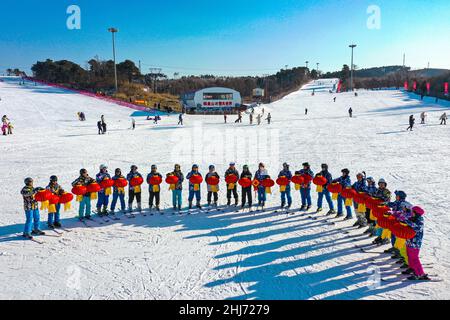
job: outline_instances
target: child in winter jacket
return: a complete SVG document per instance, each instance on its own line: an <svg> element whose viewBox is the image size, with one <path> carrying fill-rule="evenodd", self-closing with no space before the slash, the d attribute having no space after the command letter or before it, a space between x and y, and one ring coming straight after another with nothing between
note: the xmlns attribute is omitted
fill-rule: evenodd
<svg viewBox="0 0 450 320"><path fill-rule="evenodd" d="M91 217L91 193L88 193L84 194L80 203L79 210L79 219L81 220L86 219L90 219ZM96 181L95 180L89 176L87 170L85 169L81 169L80 171L80 175L76 180L72 182L72 186L74 187L78 185L85 186L87 186L92 183Z"/></svg>
<svg viewBox="0 0 450 320"><path fill-rule="evenodd" d="M193 184L190 180L194 175L197 175L202 176L200 172L199 174L199 169L198 165L194 164L192 167L192 170L188 174L186 177L187 180L189 180L189 198L188 196L189 205L189 209L192 209L192 205L194 197L196 198L196 207L201 210L201 203L200 205L201 197L201 186L196 184Z"/></svg>
<svg viewBox="0 0 450 320"><path fill-rule="evenodd" d="M367 192L366 176L364 172L362 173L358 173L356 177L357 177L357 181L352 185L352 187L355 191L359 193L362 192ZM355 224L354 225L355 227L358 226L362 228L367 226L368 222L366 218L366 212L358 212L358 209L357 211L359 205L355 202L354 203L354 207L357 212L357 220Z"/></svg>
<svg viewBox="0 0 450 320"><path fill-rule="evenodd" d="M416 206L412 208L412 214L409 218L405 217L402 221L414 230L416 234L414 238L407 240L406 244L408 257L409 269L403 273L406 274L414 274L407 280L418 281L431 280L425 273L422 266L421 262L419 258L421 248L424 234L424 219L423 217L425 213L421 207Z"/></svg>
<svg viewBox="0 0 450 320"><path fill-rule="evenodd" d="M311 181L310 182L302 184L300 189L302 205L300 210L303 211L308 211L310 210L312 206L311 189ZM302 164L303 168L302 170L296 172L295 174L298 175L308 175L312 178L311 179L315 176L308 162Z"/></svg>
<svg viewBox="0 0 450 320"><path fill-rule="evenodd" d="M341 169L342 175L342 176L334 180L333 179L333 183L339 183L342 187L344 189L352 186L350 176L349 178L350 171L347 169L343 169L342 171ZM339 194L338 201L338 210L337 217L342 217L344 216L343 209L345 201L345 199L340 195ZM352 210L351 206L345 206L347 213L345 220L349 220L353 218L352 214Z"/></svg>
<svg viewBox="0 0 450 320"><path fill-rule="evenodd" d="M143 178L141 174L138 172L138 168L136 165L132 165L130 169L131 171L127 174L127 178L129 185L129 194L128 209L129 213L132 213L133 209L133 203L136 198L137 204L137 208L138 212L142 212L142 204L141 199L142 191L140 186L134 186L134 188L131 184L131 180L134 178L138 177Z"/></svg>
<svg viewBox="0 0 450 320"><path fill-rule="evenodd" d="M54 212L51 212L53 208L49 207L48 218L48 227L51 229L57 228L61 228L62 226L60 220L60 212L61 204L56 204L54 207ZM46 189L50 191L53 195L60 196L65 192L58 183L58 179L57 176L52 176L51 175L49 184Z"/></svg>
<svg viewBox="0 0 450 320"><path fill-rule="evenodd" d="M322 212L323 204L323 197L325 197L329 207L329 211L328 211L327 215L330 215L335 214L334 205L330 192L328 190L328 186L332 183L333 179L331 174L328 170L328 167L329 168L327 164L322 164L321 168L321 172L316 175L317 176L321 176L325 178L326 178L327 182L323 187L323 191L318 194L318 200L317 207L318 205L317 213L318 213Z"/></svg>
<svg viewBox="0 0 450 320"><path fill-rule="evenodd" d="M33 235L45 235L45 233L40 230L40 216L39 212L38 203L34 198L37 192L43 189L41 188L33 188L33 178L27 178L24 180L25 186L21 189L21 194L23 198L24 204L24 208L26 219L24 228L23 237L27 239L33 239Z"/></svg>
<svg viewBox="0 0 450 320"><path fill-rule="evenodd" d="M98 198L96 208L97 206L97 212L99 216L103 216L108 214L107 210L109 202L109 195L106 194L106 190L103 189L98 192ZM101 166L100 164L100 170L98 174L96 176L96 182L100 184L103 180L107 179L111 179L111 177L109 173L108 172L108 168L106 165L102 164Z"/></svg>
<svg viewBox="0 0 450 320"><path fill-rule="evenodd" d="M172 191L172 197L173 209L176 210L181 211L182 201L182 192L184 179L184 175L181 171L181 166L178 164L176 164L173 172L167 174L167 177L171 176L175 176L178 178L178 182L175 185Z"/></svg>
<svg viewBox="0 0 450 320"><path fill-rule="evenodd" d="M251 211L252 205L252 186L248 186L250 187L242 187L242 202L241 206L243 210L244 209L247 201L250 209ZM244 164L243 169L243 170L240 176L240 179L248 178L251 182L253 176L251 172L249 170L249 166Z"/></svg>
<svg viewBox="0 0 450 320"><path fill-rule="evenodd" d="M287 209L291 208L292 204L291 188L291 184L289 183L286 187L284 191L281 192L281 208L284 208L286 204L286 200L287 202ZM291 173L289 164L285 163L283 165L283 170L279 173L278 178L283 178L281 177L287 178L290 182L292 179L292 171Z"/></svg>
<svg viewBox="0 0 450 320"><path fill-rule="evenodd" d="M238 201L237 184L232 184L234 185L227 184L227 205L230 206L231 204L231 199L233 195L235 202L236 207L238 205ZM225 180L228 176L232 175L236 175L234 176L239 177L239 173L236 169L235 164L233 161L225 173Z"/></svg>
<svg viewBox="0 0 450 320"><path fill-rule="evenodd" d="M259 167L259 169L257 170L255 174L255 178L259 183L257 191L258 191L258 206L263 208L265 207L266 197L266 192L265 187L260 183L264 180L270 178L264 164L260 162Z"/></svg>
<svg viewBox="0 0 450 320"><path fill-rule="evenodd" d="M111 205L111 214L115 215L115 211L116 205L118 200L120 200L121 210L123 212L125 212L126 208L125 199L125 189L114 186L113 189L113 197ZM120 167L115 170L115 174L112 178L113 182L119 179L125 179L124 175L123 177Z"/></svg>
<svg viewBox="0 0 450 320"><path fill-rule="evenodd" d="M157 170L157 166L152 164L151 168L151 172L147 175L147 181L149 185L149 206L150 210L152 210L154 202L155 202L155 209L160 212L160 186L155 184L154 186L151 182L151 179L155 177L159 177L162 181L162 176Z"/></svg>
<svg viewBox="0 0 450 320"><path fill-rule="evenodd" d="M387 181L383 178L381 178L378 183L378 188L374 195L374 197L379 199L382 200L384 205L387 205L390 201L391 197L391 193L389 189L387 189ZM382 245L389 243L389 239L382 239L382 235L383 229L381 228L373 228L372 231L372 235L377 237L373 242L373 244Z"/></svg>
<svg viewBox="0 0 450 320"><path fill-rule="evenodd" d="M218 195L219 187L218 185L214 186L207 184L207 192L208 190L207 198L208 206L210 206L212 202L212 198L214 198L214 206L217 207L218 201ZM208 181L208 179L214 177L218 179L220 178L216 171L215 172L215 168L214 164L209 166L209 171L205 177L205 180Z"/></svg>

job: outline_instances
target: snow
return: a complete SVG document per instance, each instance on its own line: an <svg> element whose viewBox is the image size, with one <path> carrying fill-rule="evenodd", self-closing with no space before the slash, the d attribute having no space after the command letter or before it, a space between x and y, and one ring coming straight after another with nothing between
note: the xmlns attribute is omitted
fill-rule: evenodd
<svg viewBox="0 0 450 320"><path fill-rule="evenodd" d="M319 80L273 104L263 106L256 112L271 112L274 123L250 126L246 115L242 124L235 124L233 115L225 125L221 116L185 116L185 127L177 126L178 116L164 117L159 126L140 118L135 131L131 131L130 109L63 90L29 83L21 87L17 78L3 78L0 84L1 114L7 114L15 126L14 136L0 137L0 278L2 299L435 299L450 299L450 244L447 199L449 193L450 151L449 128L437 125L439 116L450 109L450 104L427 99L421 101L414 95L395 90L359 91L358 98L349 93L332 94L328 92L337 80ZM303 162L309 161L316 172L324 161L336 177L344 167L350 168L352 176L363 170L377 179L386 177L391 191L402 189L408 193L410 202L423 206L427 210L425 239L421 256L427 271L442 278L443 282L425 283L385 282L372 284L373 270L378 270L384 278L398 271L387 256L360 252L354 245L369 243L367 238L350 239L336 227L350 226L354 222L339 222L334 226L308 219L308 215L276 213L280 192L274 187L266 212L250 214L231 210L180 216L171 214L171 197L165 185L162 194L162 207L168 210L165 215L141 217L85 227L76 221L77 203L70 212L63 213L65 227L73 231L60 237L42 237L43 245L19 239L24 220L20 190L25 177L32 176L38 186L45 186L51 174L59 175L61 185L69 190L81 167L85 167L93 177L103 162L112 170L119 166L125 174L133 163L146 175L155 162L164 175L179 162L185 175L193 163L198 163L204 175L209 164L214 163L222 176L229 161L237 161L239 169L247 162L253 173L260 161L266 162L270 175L277 176L283 162L289 162L293 170L298 170ZM423 110L429 114L427 125L420 125L411 133L406 131L409 114L419 115ZM110 130L106 136L97 135L96 121L104 114ZM87 122L78 122L76 114L85 111ZM346 113L351 105L356 118L350 119ZM221 182L220 204L224 204L224 186ZM299 193L293 192L295 207L299 205ZM148 200L147 187L144 187L144 208ZM304 107L309 108L309 116L304 115ZM187 193L184 189L183 200L186 205ZM206 199L204 185L201 194Z"/></svg>

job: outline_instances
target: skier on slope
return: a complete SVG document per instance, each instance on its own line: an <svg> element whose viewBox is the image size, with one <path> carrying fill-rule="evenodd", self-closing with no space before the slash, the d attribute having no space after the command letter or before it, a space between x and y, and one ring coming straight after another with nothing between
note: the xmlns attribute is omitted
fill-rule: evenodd
<svg viewBox="0 0 450 320"><path fill-rule="evenodd" d="M105 189L103 189L98 192L98 197L96 206L97 210L97 213L100 217L109 215L107 210L109 202L109 195L107 195ZM96 181L99 185L103 180L111 179L111 177L109 173L108 172L108 168L106 165L102 164L99 168L99 173L97 173L96 177Z"/></svg>
<svg viewBox="0 0 450 320"><path fill-rule="evenodd" d="M155 177L159 177L162 181L162 175L158 172L156 164L151 166L151 171L147 176L147 182L149 185L149 207L150 211L152 210L154 202L155 202L155 207L156 211L160 211L160 186L155 184L154 186L151 182L151 179Z"/></svg>
<svg viewBox="0 0 450 320"><path fill-rule="evenodd" d="M351 180L349 176L350 172L349 169L344 169L340 171L342 172L342 176L334 180L333 179L333 183L340 183L343 189L347 188L352 187ZM344 216L343 209L345 201L345 199L340 195L339 194L338 201L338 209L337 218L342 217ZM345 206L347 214L345 218L345 220L349 220L353 218L352 211L352 207L350 206Z"/></svg>
<svg viewBox="0 0 450 320"><path fill-rule="evenodd" d="M421 120L421 124L425 124L425 122L427 115L425 112L422 112L420 115Z"/></svg>
<svg viewBox="0 0 450 320"><path fill-rule="evenodd" d="M312 206L311 189L311 181L308 182L301 185L300 191L301 197L301 201L302 205L300 211L308 211L310 210ZM303 167L304 168L294 174L299 175L306 175L311 177L312 179L314 176L314 174L309 163L307 162L306 162L302 164Z"/></svg>
<svg viewBox="0 0 450 320"><path fill-rule="evenodd" d="M123 212L125 212L126 208L125 197L125 189L114 186L113 189L113 197L111 205L111 214L115 216L115 211L116 205L118 200L120 200L121 210ZM115 182L119 179L127 179L123 176L120 168L116 168L118 169L115 169L115 174L112 178Z"/></svg>
<svg viewBox="0 0 450 320"><path fill-rule="evenodd" d="M264 180L270 178L270 177L267 170L265 169L265 165L261 162L258 167L258 169L255 174L255 179L259 182L257 190L258 196L258 207L262 207L263 208L265 207L266 197L266 192L265 187L260 183Z"/></svg>
<svg viewBox="0 0 450 320"><path fill-rule="evenodd" d="M248 204L251 211L252 205L252 186L248 186L250 187L242 187L242 201L241 208L244 209L247 202L248 200ZM253 176L249 169L249 165L243 165L243 170L240 176L240 180L246 178L250 180L252 180Z"/></svg>
<svg viewBox="0 0 450 320"><path fill-rule="evenodd" d="M320 213L323 209L322 210L323 204L323 199L324 195L328 204L329 208L327 215L332 215L336 213L334 209L334 205L330 192L328 191L328 187L332 182L333 179L331 174L328 169L329 169L328 165L323 163L321 167L322 171L315 176L321 176L326 177L327 181L326 185L323 186L323 190L322 192L318 194L318 202L317 207L318 205L317 213Z"/></svg>
<svg viewBox="0 0 450 320"><path fill-rule="evenodd" d="M181 113L179 114L179 118L178 125L184 126L183 125L183 114Z"/></svg>
<svg viewBox="0 0 450 320"><path fill-rule="evenodd" d="M142 194L141 186L137 186L133 187L130 183L133 178L138 177L143 178L141 174L138 172L138 168L136 165L132 165L129 172L126 177L129 183L129 193L128 208L128 212L131 213L133 212L133 203L136 198L137 204L137 208L138 212L142 212L142 201L141 203L142 197L141 198Z"/></svg>
<svg viewBox="0 0 450 320"><path fill-rule="evenodd" d="M446 112L445 112L441 115L440 120L441 121L440 125L446 125L446 122L448 118Z"/></svg>
<svg viewBox="0 0 450 320"><path fill-rule="evenodd" d="M408 130L413 131L413 128L415 124L415 120L414 115L411 115L409 118L409 127L407 128L407 132Z"/></svg>
<svg viewBox="0 0 450 320"><path fill-rule="evenodd" d="M291 208L292 204L291 188L291 184L289 183L286 187L285 191L281 191L281 208L284 208L286 205L286 200L287 202L287 207L288 211ZM290 182L291 181L293 176L292 175L289 164L285 163L283 165L283 169L279 172L278 178L286 177Z"/></svg>
<svg viewBox="0 0 450 320"><path fill-rule="evenodd" d="M269 125L271 124L271 120L272 118L271 113L268 113L268 115L266 119L267 120Z"/></svg>
<svg viewBox="0 0 450 320"><path fill-rule="evenodd" d="M61 225L60 212L61 204L57 203L54 208L54 212L50 212L52 208L49 208L48 215L48 219L47 223L49 228L52 229L56 228L60 228L63 226ZM63 188L58 184L58 177L54 175L50 177L50 181L46 189L50 191L53 195L60 196L65 192Z"/></svg>
<svg viewBox="0 0 450 320"><path fill-rule="evenodd" d="M99 121L97 122L98 134L99 135L103 134L103 130L102 123L103 122Z"/></svg>
<svg viewBox="0 0 450 320"><path fill-rule="evenodd" d="M174 167L174 171L170 173L167 174L167 177L172 176L176 176L178 179L178 181L174 187L172 191L172 200L173 208L174 212L176 210L181 211L182 201L182 192L184 179L184 175L181 171L181 166L177 163Z"/></svg>
<svg viewBox="0 0 450 320"><path fill-rule="evenodd" d="M358 173L356 177L357 181L352 185L352 187L355 191L359 193L362 192L367 192L367 187L366 174L367 173L363 172L362 173ZM357 222L353 225L356 227L357 225L360 229L361 228L367 227L368 223L365 212L358 212L356 213L357 217ZM357 212L358 207L358 203L354 202L354 207Z"/></svg>
<svg viewBox="0 0 450 320"><path fill-rule="evenodd" d="M189 194L188 198L189 204L189 209L193 209L193 204L194 196L196 199L196 206L198 209L202 209L201 204L201 194L200 185L196 185L189 181ZM202 176L200 172L199 171L199 166L195 164L193 164L191 172L187 173L186 179L189 180L195 175L199 175Z"/></svg>
<svg viewBox="0 0 450 320"><path fill-rule="evenodd" d="M259 114L257 116L257 124L260 125L261 124L262 116L263 115Z"/></svg>
<svg viewBox="0 0 450 320"><path fill-rule="evenodd" d="M24 227L23 238L32 240L34 235L45 235L45 233L40 230L40 216L39 212L38 203L34 197L42 188L34 188L32 178L26 178L24 181L25 186L22 188L21 193L24 203L24 208L26 220Z"/></svg>
<svg viewBox="0 0 450 320"><path fill-rule="evenodd" d="M350 119L351 118L353 117L353 109L350 107L348 111Z"/></svg>
<svg viewBox="0 0 450 320"><path fill-rule="evenodd" d="M235 206L238 206L239 199L237 191L237 184L235 183L233 184L227 184L227 206L231 206L231 199L233 195L233 197L235 201ZM238 178L239 177L239 173L236 168L236 164L233 162L231 162L228 169L226 170L225 174L225 178L226 180L228 176L233 175L237 177Z"/></svg>
<svg viewBox="0 0 450 320"><path fill-rule="evenodd" d="M213 200L213 206L216 207L218 206L218 196L219 186L213 186L208 184L207 187L207 191L208 191L207 195L207 199L208 207L210 207ZM216 171L214 165L210 165L209 168L209 172L206 174L205 179L207 182L210 178L214 177L218 179L220 179L220 177Z"/></svg>
<svg viewBox="0 0 450 320"><path fill-rule="evenodd" d="M87 193L83 195L79 205L79 220L90 219L91 219L91 193ZM85 186L85 187L94 182L96 181L88 175L88 171L85 169L81 169L80 171L80 175L76 180L72 182L72 186L74 187L78 185Z"/></svg>

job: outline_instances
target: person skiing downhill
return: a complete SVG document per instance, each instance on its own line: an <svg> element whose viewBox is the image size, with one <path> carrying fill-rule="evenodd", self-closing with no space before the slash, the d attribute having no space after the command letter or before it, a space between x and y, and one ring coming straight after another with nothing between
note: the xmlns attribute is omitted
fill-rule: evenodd
<svg viewBox="0 0 450 320"><path fill-rule="evenodd" d="M446 112L445 112L441 115L440 120L441 121L440 125L446 125L446 122L448 118Z"/></svg>
<svg viewBox="0 0 450 320"><path fill-rule="evenodd" d="M239 200L239 199L237 191L237 184L235 183L233 184L227 184L227 206L231 206L231 198L233 197L235 201L235 206L238 206ZM228 169L226 170L225 174L225 178L226 180L228 176L233 175L237 177L235 178L239 178L239 173L236 169L236 164L233 162L231 162Z"/></svg>
<svg viewBox="0 0 450 320"><path fill-rule="evenodd" d="M54 212L50 212L52 208L49 208L47 225L48 224L49 229L60 228L63 226L61 225L60 212L61 204L57 203L54 208ZM53 195L60 196L65 192L63 188L58 184L58 177L54 175L50 177L50 181L46 189L50 191Z"/></svg>
<svg viewBox="0 0 450 320"><path fill-rule="evenodd" d="M172 176L176 176L178 179L178 181L174 187L172 191L172 197L173 211L177 210L181 212L182 200L182 192L184 179L184 175L181 171L181 167L179 164L175 164L173 172L167 174L167 177Z"/></svg>
<svg viewBox="0 0 450 320"><path fill-rule="evenodd" d="M149 208L151 212L154 202L156 211L160 211L160 186L155 184L154 186L151 182L151 179L155 177L159 177L162 181L162 175L158 172L156 164L151 166L151 171L147 176L147 182L149 185Z"/></svg>
<svg viewBox="0 0 450 320"><path fill-rule="evenodd" d="M342 175L342 176L334 180L333 179L333 183L340 183L343 189L345 188L352 187L351 180L349 176L350 172L348 169L343 169L342 171L341 169ZM344 216L343 209L345 201L345 199L340 195L339 194L338 201L338 212L336 217L338 218ZM351 206L345 206L347 214L345 218L345 220L349 220L353 218L352 214L352 210Z"/></svg>
<svg viewBox="0 0 450 320"><path fill-rule="evenodd" d="M266 192L265 187L260 183L264 180L270 177L267 170L265 169L265 165L262 163L260 163L254 177L259 183L257 188L258 200L258 207L260 207L264 209L266 200Z"/></svg>
<svg viewBox="0 0 450 320"><path fill-rule="evenodd" d="M109 195L107 195L105 190L101 189L98 193L98 198L96 208L97 206L97 213L100 217L108 215L108 211L107 210L109 202ZM106 165L102 164L99 168L99 172L96 176L96 181L99 185L103 180L110 179L112 178L108 172L108 168Z"/></svg>
<svg viewBox="0 0 450 320"><path fill-rule="evenodd" d="M133 187L130 183L133 178L138 177L143 178L141 174L138 172L138 168L136 165L132 165L130 169L131 169L126 178L129 184L129 195L128 208L128 212L131 213L133 212L133 203L136 198L137 204L137 208L138 212L142 212L142 205L141 201L142 197L142 191L140 186L137 186Z"/></svg>
<svg viewBox="0 0 450 320"><path fill-rule="evenodd" d="M252 210L252 188L253 187L250 186L246 187L242 187L242 199L241 208L244 209L247 202L248 202L249 209ZM247 178L246 179L252 180L253 176L251 172L249 170L249 166L247 165L243 165L243 170L240 176L240 180L241 179Z"/></svg>
<svg viewBox="0 0 450 320"><path fill-rule="evenodd" d="M310 210L312 206L311 189L311 180L310 182L302 184L300 190L301 197L301 201L302 205L301 206L300 211L308 211ZM294 174L298 175L307 175L313 178L314 174L309 163L307 162L306 162L302 164L303 167L304 168Z"/></svg>
<svg viewBox="0 0 450 320"><path fill-rule="evenodd" d="M330 192L328 191L328 187L332 182L333 179L331 174L328 169L329 169L328 165L326 164L322 164L321 167L322 171L315 176L321 176L326 178L327 182L323 187L323 191L318 194L318 200L317 207L318 205L317 213L320 213L323 209L323 198L324 196L329 206L329 210L327 214L328 215L330 215L335 214L334 205Z"/></svg>
<svg viewBox="0 0 450 320"><path fill-rule="evenodd" d="M189 204L189 209L193 208L192 202L193 204L194 196L196 199L196 206L198 209L202 209L201 204L201 194L200 185L197 186L192 183L189 181L189 194L188 198ZM203 176L199 172L199 166L195 164L194 164L191 171L187 175L185 179L190 180L192 176L197 175Z"/></svg>
<svg viewBox="0 0 450 320"><path fill-rule="evenodd" d="M217 207L218 205L218 195L219 187L218 185L213 187L213 186L208 184L207 187L207 191L208 191L207 195L207 199L208 207L211 206L212 201L214 201L212 206ZM210 178L214 177L218 179L220 179L219 175L218 174L215 170L215 166L210 164L209 168L209 172L206 174L205 178L206 182Z"/></svg>
<svg viewBox="0 0 450 320"><path fill-rule="evenodd" d="M115 216L115 211L116 205L118 200L120 200L121 210L123 212L127 211L126 210L125 196L125 192L124 188L119 188L115 186L113 188L113 197L111 205L111 214ZM120 168L116 168L118 169L115 169L115 175L111 178L115 181L119 179L127 179L123 176Z"/></svg>
<svg viewBox="0 0 450 320"><path fill-rule="evenodd" d="M281 191L281 208L284 208L286 205L286 200L287 202L287 207L288 211L291 208L292 204L291 188L291 184L290 183L286 186L285 191ZM284 162L282 172L281 170L277 178L287 178L290 182L292 179L292 171L291 173L289 164L285 163Z"/></svg>
<svg viewBox="0 0 450 320"><path fill-rule="evenodd" d="M26 178L24 181L25 186L22 188L21 193L24 203L24 208L26 219L24 227L23 236L26 239L32 240L34 235L40 236L45 234L46 233L40 230L40 215L38 206L38 202L33 197L40 191L44 189L40 188L34 188L33 184L34 182L32 178Z"/></svg>
<svg viewBox="0 0 450 320"><path fill-rule="evenodd" d="M408 131L413 131L413 128L415 124L415 120L414 115L411 115L409 118L409 128L408 126L407 131L410 130Z"/></svg>
<svg viewBox="0 0 450 320"><path fill-rule="evenodd" d="M91 193L87 193L82 196L82 199L79 205L79 220L90 219L91 219ZM72 182L72 186L74 187L78 185L85 186L85 187L94 182L96 181L88 175L88 171L85 169L81 169L80 171L80 175L76 180Z"/></svg>

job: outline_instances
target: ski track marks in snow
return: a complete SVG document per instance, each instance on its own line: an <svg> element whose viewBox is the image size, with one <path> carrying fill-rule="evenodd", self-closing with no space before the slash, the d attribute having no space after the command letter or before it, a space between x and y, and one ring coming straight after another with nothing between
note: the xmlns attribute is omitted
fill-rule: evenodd
<svg viewBox="0 0 450 320"><path fill-rule="evenodd" d="M190 134L195 122L201 122L206 129L227 129L266 130L267 124L249 127L245 115L243 125L224 124L221 116L185 116L186 127L177 127L177 117L164 118L158 126L139 118L135 132L130 130L130 109L63 90L28 83L19 87L17 79L8 78L0 84L1 109L15 125L15 135L0 138L0 174L3 182L0 195L0 282L4 285L0 298L11 299L311 299L410 299L449 298L450 286L448 276L450 265L449 220L446 199L449 193L450 152L448 127L435 125L440 114L450 109L450 103L437 103L427 98L422 102L414 95L394 90L359 91L359 98L349 93L329 94L328 90L336 81L324 80L309 85L264 108L272 114L273 122L269 127L280 131L280 163L278 167L268 167L270 174L276 177L284 161L291 163L291 170L298 170L302 162L309 161L316 172L321 163L328 163L335 177L343 167L349 167L353 175L363 170L377 179L387 178L391 191L405 190L411 203L422 205L427 210L424 246L421 256L424 262L433 263L432 271L445 280L440 283L385 282L376 288L368 288L371 267L378 267L382 275L399 274L398 269L387 256L360 252L355 246L371 243L369 238L356 236L362 231L351 230L349 236L337 229L349 226L354 222L336 222L335 226L327 224L321 215L316 221L307 217L311 214L274 212L279 204L279 191L275 187L265 212L235 212L235 208L180 216L167 209L163 215L143 216L100 224L92 223L89 229L75 221L77 205L63 215L65 227L73 231L59 238L45 237L43 246L19 239L24 219L20 194L23 178L31 175L39 186L45 186L50 175L57 174L62 186L68 189L82 166L93 176L102 162L108 164L111 171L120 166L125 174L132 163L146 176L152 163L158 164L161 173L169 172L178 161L186 174L193 162L199 162L203 174L210 163L192 158L172 159L171 146L180 132ZM427 126L417 125L415 132L406 132L408 115L428 111ZM106 136L97 136L96 121L104 113L109 130ZM163 208L171 208L171 194L163 186L161 202ZM215 164L222 176L230 159ZM78 111L86 112L87 121L82 123L75 120ZM299 207L299 193L293 190L294 208ZM349 119L346 111L351 105L357 118ZM143 205L149 200L146 186L143 195ZM78 281L73 282L73 270L79 270ZM226 191L222 185L220 201L224 201ZM304 107L309 108L309 116L304 115ZM313 88L317 88L315 97L310 95ZM248 164L255 171L256 162Z"/></svg>

